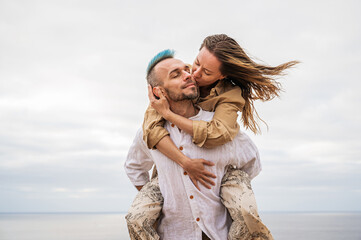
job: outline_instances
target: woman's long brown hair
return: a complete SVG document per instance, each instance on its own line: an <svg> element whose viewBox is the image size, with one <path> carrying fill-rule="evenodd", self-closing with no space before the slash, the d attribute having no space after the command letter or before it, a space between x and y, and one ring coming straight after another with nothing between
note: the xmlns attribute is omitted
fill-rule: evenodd
<svg viewBox="0 0 361 240"><path fill-rule="evenodd" d="M254 101L257 100L268 101L277 96L278 97L281 90L281 84L275 80L276 76L282 75L284 70L294 66L300 62L296 61L292 61L273 67L255 63L244 51L236 41L224 34L217 34L205 38L200 49L206 47L210 52L216 56L221 63L220 72L230 81L239 86L242 90L242 96L245 100L245 105L242 114L242 119L244 127L250 129L255 133L260 133L260 127L256 120L259 119L265 123L259 116L254 106Z"/></svg>

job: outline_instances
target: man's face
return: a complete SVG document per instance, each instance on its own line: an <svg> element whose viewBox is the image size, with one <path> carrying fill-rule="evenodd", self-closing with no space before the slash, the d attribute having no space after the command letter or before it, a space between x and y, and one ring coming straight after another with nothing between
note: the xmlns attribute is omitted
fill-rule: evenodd
<svg viewBox="0 0 361 240"><path fill-rule="evenodd" d="M165 90L165 95L168 99L170 101L176 102L189 99L193 99L197 98L199 94L198 87L195 81L191 78L189 65L188 66L179 59L170 58L164 60L157 64L155 68L158 77L164 84L158 88Z"/></svg>

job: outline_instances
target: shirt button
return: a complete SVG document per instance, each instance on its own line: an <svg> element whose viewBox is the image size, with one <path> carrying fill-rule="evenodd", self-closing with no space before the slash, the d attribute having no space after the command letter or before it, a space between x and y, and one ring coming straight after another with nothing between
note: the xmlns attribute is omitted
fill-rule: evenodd
<svg viewBox="0 0 361 240"><path fill-rule="evenodd" d="M190 199L193 199L195 197L192 195L190 195Z"/></svg>
<svg viewBox="0 0 361 240"><path fill-rule="evenodd" d="M179 148L182 152L183 148L181 145Z"/></svg>
<svg viewBox="0 0 361 240"><path fill-rule="evenodd" d="M187 175L187 172L183 171L185 172L182 174Z"/></svg>
<svg viewBox="0 0 361 240"><path fill-rule="evenodd" d="M176 126L172 123L171 126L172 127Z"/></svg>
<svg viewBox="0 0 361 240"><path fill-rule="evenodd" d="M200 218L197 218L196 221L200 221Z"/></svg>

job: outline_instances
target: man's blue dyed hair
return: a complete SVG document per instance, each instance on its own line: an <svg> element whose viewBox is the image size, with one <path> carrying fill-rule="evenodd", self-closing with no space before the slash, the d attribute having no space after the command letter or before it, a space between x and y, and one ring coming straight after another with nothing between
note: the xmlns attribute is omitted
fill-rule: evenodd
<svg viewBox="0 0 361 240"><path fill-rule="evenodd" d="M147 70L147 77L151 71L154 67L154 66L163 60L169 58L173 58L175 53L175 51L171 49L167 49L160 52L152 58L148 65Z"/></svg>

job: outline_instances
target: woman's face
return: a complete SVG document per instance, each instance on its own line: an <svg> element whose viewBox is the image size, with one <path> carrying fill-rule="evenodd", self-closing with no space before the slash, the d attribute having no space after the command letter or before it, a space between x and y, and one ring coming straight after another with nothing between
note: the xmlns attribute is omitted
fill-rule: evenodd
<svg viewBox="0 0 361 240"><path fill-rule="evenodd" d="M221 63L207 48L203 47L199 52L199 53L194 62L192 68L192 75L193 79L197 82L199 87L207 86L212 84L218 80L223 78L226 77L222 75L220 71Z"/></svg>

